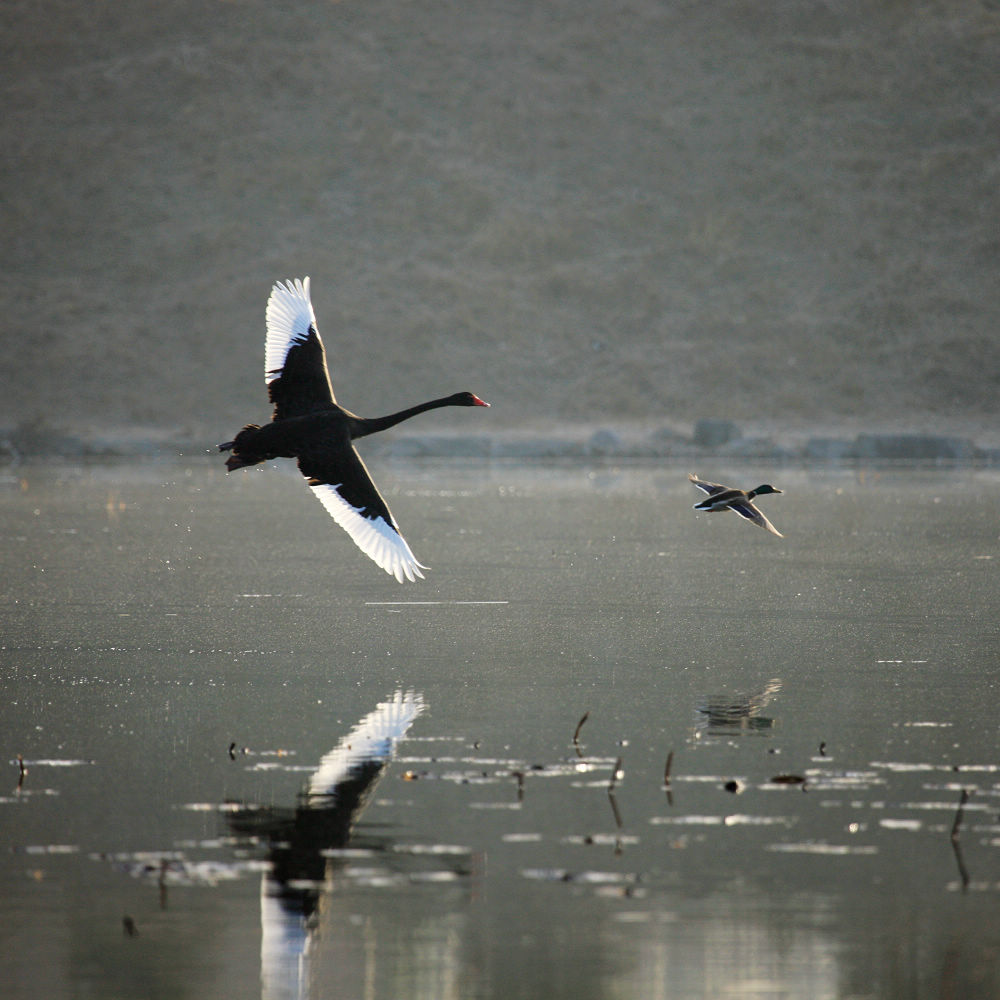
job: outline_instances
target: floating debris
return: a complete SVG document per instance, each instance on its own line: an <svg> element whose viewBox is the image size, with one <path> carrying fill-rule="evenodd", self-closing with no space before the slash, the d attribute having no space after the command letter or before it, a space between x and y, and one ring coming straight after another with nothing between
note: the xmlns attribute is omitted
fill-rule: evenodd
<svg viewBox="0 0 1000 1000"><path fill-rule="evenodd" d="M567 869L555 868L538 868L536 869L524 869L521 873L524 878L535 880L553 882L571 882L581 884L598 885L627 885L637 881L637 875L613 872L589 871L573 872Z"/></svg>
<svg viewBox="0 0 1000 1000"><path fill-rule="evenodd" d="M611 846L618 848L626 844L633 845L639 843L639 838L635 836L623 836L619 834L601 834L574 835L563 837L560 842L568 844L587 846Z"/></svg>
<svg viewBox="0 0 1000 1000"><path fill-rule="evenodd" d="M904 830L916 832L922 829L924 825L922 820L916 819L898 819L884 818L879 820L879 826L886 829L893 830Z"/></svg>
<svg viewBox="0 0 1000 1000"><path fill-rule="evenodd" d="M782 816L770 816L739 814L731 814L724 818L725 827L746 826L777 826L790 827L794 825L796 820L790 817Z"/></svg>
<svg viewBox="0 0 1000 1000"><path fill-rule="evenodd" d="M467 855L472 853L472 848L467 846L452 844L429 844L401 843L393 846L392 850L397 853L419 856L425 855L436 856L448 856Z"/></svg>
<svg viewBox="0 0 1000 1000"><path fill-rule="evenodd" d="M659 816L650 817L649 821L651 825L675 825L708 826L721 825L723 822L723 817L716 815L688 815L682 816L659 817Z"/></svg>
<svg viewBox="0 0 1000 1000"><path fill-rule="evenodd" d="M878 849L875 845L867 846L859 846L813 842L804 842L800 843L767 844L766 850L774 852L834 856L865 855L874 855L878 853Z"/></svg>

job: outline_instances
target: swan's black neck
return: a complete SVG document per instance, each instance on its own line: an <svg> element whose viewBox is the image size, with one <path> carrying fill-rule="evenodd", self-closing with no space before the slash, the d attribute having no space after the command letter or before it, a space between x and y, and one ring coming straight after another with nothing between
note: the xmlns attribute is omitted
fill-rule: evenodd
<svg viewBox="0 0 1000 1000"><path fill-rule="evenodd" d="M451 405L458 405L455 395L425 402L392 414L374 418L356 418L352 425L352 438L357 438L385 430L426 411Z"/></svg>

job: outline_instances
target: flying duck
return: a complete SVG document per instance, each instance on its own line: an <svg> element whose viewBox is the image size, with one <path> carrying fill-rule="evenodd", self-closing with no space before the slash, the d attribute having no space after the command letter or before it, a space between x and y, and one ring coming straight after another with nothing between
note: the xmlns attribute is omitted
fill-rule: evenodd
<svg viewBox="0 0 1000 1000"><path fill-rule="evenodd" d="M708 494L707 498L694 505L693 509L706 512L714 512L728 509L779 537L784 537L752 502L755 497L770 494L779 494L783 492L768 484L763 484L747 492L698 479L693 473L688 475L691 483Z"/></svg>

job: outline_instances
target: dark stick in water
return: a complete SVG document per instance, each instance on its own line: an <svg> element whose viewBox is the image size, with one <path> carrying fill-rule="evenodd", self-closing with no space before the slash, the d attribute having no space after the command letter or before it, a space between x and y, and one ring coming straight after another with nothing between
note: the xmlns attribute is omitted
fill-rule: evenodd
<svg viewBox="0 0 1000 1000"><path fill-rule="evenodd" d="M588 709L580 719L573 734L573 744L579 757L583 757L580 749L578 739L582 727L589 717L589 711Z"/></svg>
<svg viewBox="0 0 1000 1000"><path fill-rule="evenodd" d="M960 798L950 836L954 854L961 880L963 891L967 889L970 883L970 877L963 858L960 842L960 830L964 814L964 807L969 800L971 794L964 787L961 792Z"/></svg>

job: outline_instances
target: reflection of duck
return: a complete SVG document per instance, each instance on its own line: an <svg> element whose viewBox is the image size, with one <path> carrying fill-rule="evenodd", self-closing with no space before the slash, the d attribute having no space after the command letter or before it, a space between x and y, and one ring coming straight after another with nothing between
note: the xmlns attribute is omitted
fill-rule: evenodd
<svg viewBox="0 0 1000 1000"><path fill-rule="evenodd" d="M273 409L272 422L264 426L246 425L233 440L219 445L220 451L233 451L225 466L231 471L278 457L294 457L313 492L329 513L366 555L401 582L423 576L423 567L414 556L352 443L354 439L389 428L427 410L449 406L490 406L469 391L433 400L381 418L361 418L337 405L328 375L325 351L317 327L306 279L275 283L266 309L266 341L265 376Z"/></svg>
<svg viewBox="0 0 1000 1000"><path fill-rule="evenodd" d="M696 504L693 509L706 512L714 512L728 509L779 537L783 537L756 506L752 502L755 497L770 494L779 494L783 492L768 484L763 484L748 492L701 480L692 474L687 477L696 487L708 494L708 498Z"/></svg>
<svg viewBox="0 0 1000 1000"><path fill-rule="evenodd" d="M709 734L727 734L736 730L761 732L772 729L775 723L773 718L762 716L762 712L781 688L781 680L776 678L767 682L762 689L746 693L713 695L706 697L698 707L699 725L705 728Z"/></svg>

